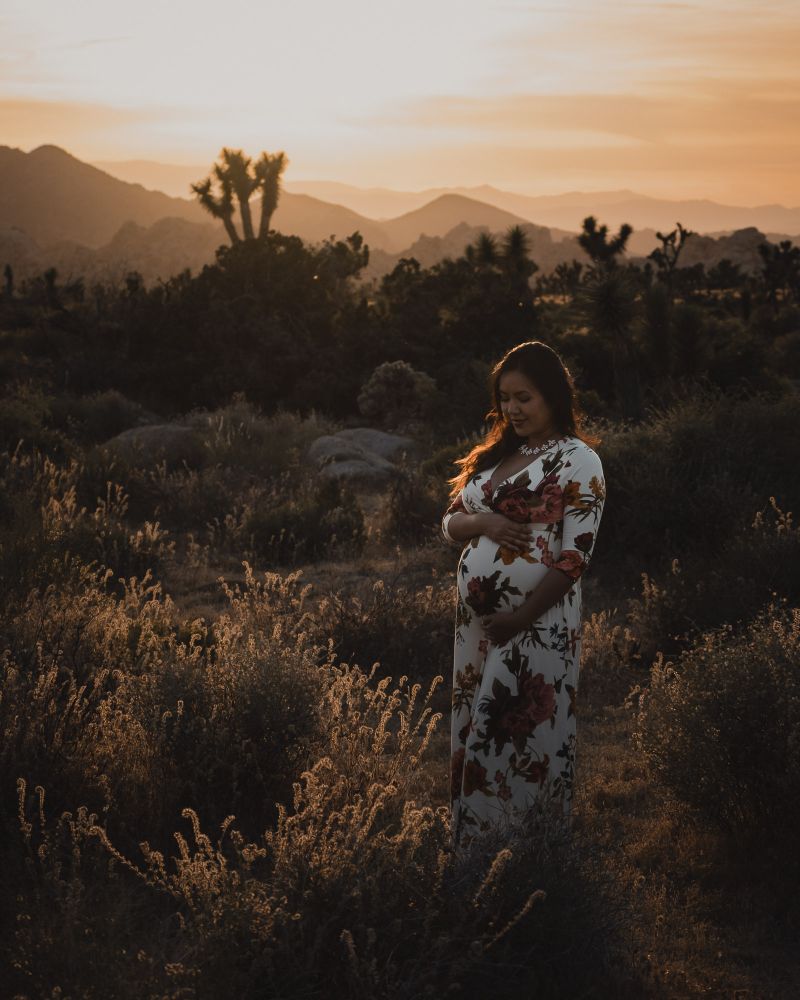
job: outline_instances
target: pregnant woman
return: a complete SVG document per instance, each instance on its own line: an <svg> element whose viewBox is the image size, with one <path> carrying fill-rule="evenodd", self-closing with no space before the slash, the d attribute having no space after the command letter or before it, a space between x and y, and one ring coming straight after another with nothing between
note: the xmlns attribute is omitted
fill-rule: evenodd
<svg viewBox="0 0 800 1000"><path fill-rule="evenodd" d="M574 773L576 729L575 708L581 645L581 576L591 557L606 495L601 461L591 446L599 443L580 429L571 376L558 355L544 343L535 341L515 346L492 370L490 385L493 404L486 438L456 463L462 470L452 481L452 502L443 516L442 531L447 539L465 544L457 570L458 593L455 626L451 745L453 844L465 846L479 833L532 817L532 809L553 811L562 819L570 814Z"/></svg>

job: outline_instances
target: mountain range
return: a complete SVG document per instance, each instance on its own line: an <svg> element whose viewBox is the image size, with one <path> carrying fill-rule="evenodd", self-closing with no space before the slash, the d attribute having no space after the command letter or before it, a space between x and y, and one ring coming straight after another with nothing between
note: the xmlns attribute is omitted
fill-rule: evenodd
<svg viewBox="0 0 800 1000"><path fill-rule="evenodd" d="M575 238L585 215L594 214L612 229L627 221L635 227L628 246L629 257L646 256L657 244L655 228L672 229L677 221L708 236L693 249L711 263L722 245L734 238L733 254L748 268L758 265L757 242L800 232L800 210L771 205L747 209L707 201L675 202L636 195L633 191L579 192L533 197L482 187L405 192L358 188L331 182L298 182L286 185L272 223L275 228L313 242L360 232L372 251L366 277L378 277L390 270L401 256L415 256L425 267L460 252L483 231L498 233L520 224L529 236L532 255L544 274L563 261L586 259ZM135 269L149 282L190 267L194 272L213 259L215 248L227 240L221 223L211 219L195 201L149 189L137 181L113 176L111 163L101 168L81 161L58 147L47 144L29 152L0 145L0 264L11 263L20 277L52 265L65 275L114 280ZM165 165L132 160L119 172L148 179ZM180 174L198 181L208 170L173 167L173 186ZM389 217L368 216L388 207L402 211Z"/></svg>

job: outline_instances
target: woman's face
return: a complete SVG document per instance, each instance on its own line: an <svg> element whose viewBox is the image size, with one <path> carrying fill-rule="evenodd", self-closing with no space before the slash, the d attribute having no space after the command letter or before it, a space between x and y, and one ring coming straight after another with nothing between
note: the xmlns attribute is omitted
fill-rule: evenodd
<svg viewBox="0 0 800 1000"><path fill-rule="evenodd" d="M498 385L501 404L501 410L505 420L510 423L520 437L544 440L556 433L552 411L542 395L533 383L522 372L506 371L500 377Z"/></svg>

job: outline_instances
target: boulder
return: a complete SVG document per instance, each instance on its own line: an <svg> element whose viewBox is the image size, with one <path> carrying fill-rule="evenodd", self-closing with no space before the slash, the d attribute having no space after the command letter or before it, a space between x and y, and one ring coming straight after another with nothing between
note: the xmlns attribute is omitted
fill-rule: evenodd
<svg viewBox="0 0 800 1000"><path fill-rule="evenodd" d="M128 429L106 442L104 447L126 462L146 466L154 465L165 460L170 467L184 463L191 466L202 464L204 453L203 445L194 429L180 425L167 423L140 426Z"/></svg>
<svg viewBox="0 0 800 1000"><path fill-rule="evenodd" d="M415 448L415 443L411 438L402 435L389 433L376 429L364 427L344 429L333 436L346 441L350 441L356 444L365 451L372 453L389 460L399 456L403 451L412 452Z"/></svg>
<svg viewBox="0 0 800 1000"><path fill-rule="evenodd" d="M413 449L414 443L410 438L391 434L370 428L350 428L331 435L324 435L312 442L308 450L308 457L317 467L321 476L352 480L359 480L378 485L384 484L391 480L396 471L396 467L389 458L397 456L398 460L402 454Z"/></svg>

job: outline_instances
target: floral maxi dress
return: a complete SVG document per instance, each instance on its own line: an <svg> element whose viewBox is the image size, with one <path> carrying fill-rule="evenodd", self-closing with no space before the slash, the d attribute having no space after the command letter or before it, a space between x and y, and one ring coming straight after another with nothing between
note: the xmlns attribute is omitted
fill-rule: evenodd
<svg viewBox="0 0 800 1000"><path fill-rule="evenodd" d="M528 552L506 549L482 534L465 544L457 569L458 592L455 625L451 734L451 790L454 843L466 844L477 834L523 817L532 807L550 805L562 818L570 813L575 761L576 722L575 707L581 648L581 575L590 561L605 499L605 485L600 457L579 438L564 437L492 491L491 475L500 463L473 475L444 514L441 530L448 539L447 523L454 513L498 512L515 521L534 525ZM480 620L489 613L512 610L524 602L551 566L562 570L574 581L565 596L523 631L497 646L485 636Z"/></svg>

